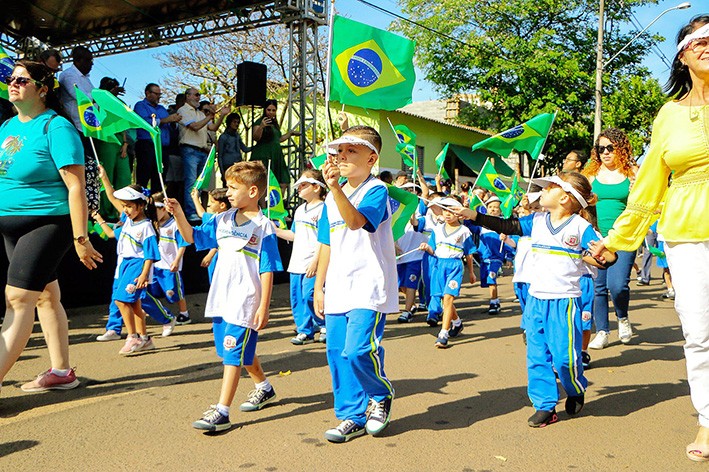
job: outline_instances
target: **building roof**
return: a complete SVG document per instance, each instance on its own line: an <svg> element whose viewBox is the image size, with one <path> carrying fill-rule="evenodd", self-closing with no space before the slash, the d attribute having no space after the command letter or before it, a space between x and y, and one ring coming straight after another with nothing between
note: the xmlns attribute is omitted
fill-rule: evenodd
<svg viewBox="0 0 709 472"><path fill-rule="evenodd" d="M450 120L446 120L446 114L447 100L430 100L414 102L396 110L401 113L407 115L455 127L456 128L476 132L484 135L491 136L495 133L482 129L461 124Z"/></svg>

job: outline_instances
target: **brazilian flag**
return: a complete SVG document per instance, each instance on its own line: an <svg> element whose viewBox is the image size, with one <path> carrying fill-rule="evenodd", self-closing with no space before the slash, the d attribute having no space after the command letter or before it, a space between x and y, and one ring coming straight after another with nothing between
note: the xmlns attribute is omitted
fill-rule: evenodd
<svg viewBox="0 0 709 472"><path fill-rule="evenodd" d="M325 153L315 156L310 159L312 165L314 169L315 169L320 171L324 164L327 159L327 153Z"/></svg>
<svg viewBox="0 0 709 472"><path fill-rule="evenodd" d="M519 187L517 174L515 174L508 196L502 201L501 208L502 213L505 218L510 218L514 209L519 203L524 195L525 192Z"/></svg>
<svg viewBox="0 0 709 472"><path fill-rule="evenodd" d="M526 122L516 126L501 133L486 139L473 145L472 150L484 149L495 153L503 157L508 157L513 150L520 152L527 152L535 160L539 157L554 120L555 114L548 113L538 115Z"/></svg>
<svg viewBox="0 0 709 472"><path fill-rule="evenodd" d="M121 144L114 134L106 131L102 126L106 119L106 114L96 105L74 84L78 110L78 114L82 127L84 136L91 137L107 142L117 144Z"/></svg>
<svg viewBox="0 0 709 472"><path fill-rule="evenodd" d="M404 164L409 167L414 167L416 151L415 145L404 143L396 143L396 150L399 154Z"/></svg>
<svg viewBox="0 0 709 472"><path fill-rule="evenodd" d="M195 182L193 189L197 188L202 191L208 191L216 159L216 148L213 144L204 167L203 168Z"/></svg>
<svg viewBox="0 0 709 472"><path fill-rule="evenodd" d="M7 77L11 76L14 69L14 62L0 45L0 98L9 99L8 88L6 81Z"/></svg>
<svg viewBox="0 0 709 472"><path fill-rule="evenodd" d="M471 187L468 194L469 200L468 204L469 208L477 211L479 213L484 214L488 213L486 207L483 201L473 192Z"/></svg>
<svg viewBox="0 0 709 472"><path fill-rule="evenodd" d="M415 212L418 205L418 197L412 193L392 185L387 184L387 189L392 209L392 218L391 223L394 241L398 240L404 234L406 225Z"/></svg>
<svg viewBox="0 0 709 472"><path fill-rule="evenodd" d="M490 160L488 158L480 171L476 181L476 185L493 192L502 200L511 194L510 188L501 180L499 175Z"/></svg>
<svg viewBox="0 0 709 472"><path fill-rule="evenodd" d="M278 221L280 223L279 227L285 230L286 226L285 218L289 215L285 209L279 183L269 167L269 178L268 189L266 198L267 208L262 210L263 212L269 219Z"/></svg>
<svg viewBox="0 0 709 472"><path fill-rule="evenodd" d="M415 43L398 35L382 30L336 15L333 20L333 31L331 49L330 99L340 103L370 109L394 110L412 102L412 93L415 81L413 58Z"/></svg>

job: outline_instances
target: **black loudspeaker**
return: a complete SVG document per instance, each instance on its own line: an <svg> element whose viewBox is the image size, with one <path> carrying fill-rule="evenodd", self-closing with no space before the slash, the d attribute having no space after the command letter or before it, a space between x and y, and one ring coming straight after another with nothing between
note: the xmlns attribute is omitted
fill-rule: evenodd
<svg viewBox="0 0 709 472"><path fill-rule="evenodd" d="M267 98L267 90L266 86L267 74L267 69L266 65L258 63L246 61L237 65L237 95L236 93L237 106L244 105L248 105L263 106Z"/></svg>

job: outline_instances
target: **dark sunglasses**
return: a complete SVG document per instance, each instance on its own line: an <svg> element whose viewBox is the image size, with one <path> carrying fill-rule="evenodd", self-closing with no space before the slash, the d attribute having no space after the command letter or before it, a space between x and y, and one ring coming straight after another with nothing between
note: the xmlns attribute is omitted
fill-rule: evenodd
<svg viewBox="0 0 709 472"><path fill-rule="evenodd" d="M606 146L600 146L602 145L597 146L597 151L599 155L602 154L604 154L606 150L610 153L614 152L614 146L611 144L610 144Z"/></svg>
<svg viewBox="0 0 709 472"><path fill-rule="evenodd" d="M18 76L9 76L5 78L5 82L8 86L15 82L19 87L24 87L30 83L34 83L37 87L41 87L43 84L31 78L24 77Z"/></svg>

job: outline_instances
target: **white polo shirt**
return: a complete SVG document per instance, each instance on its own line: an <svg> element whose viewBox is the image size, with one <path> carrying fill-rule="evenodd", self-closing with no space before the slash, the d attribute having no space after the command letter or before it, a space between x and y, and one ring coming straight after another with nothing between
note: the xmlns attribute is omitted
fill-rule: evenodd
<svg viewBox="0 0 709 472"><path fill-rule="evenodd" d="M330 245L330 257L325 284L325 314L343 314L355 309L367 309L383 313L398 313L398 282L393 235L391 225L391 209L385 183L370 176L348 196L349 201L367 220L365 226L357 230L348 229L330 192L326 198L319 226L318 237L320 243Z"/></svg>
<svg viewBox="0 0 709 472"><path fill-rule="evenodd" d="M305 203L299 206L295 211L292 224L291 229L295 234L289 265L287 270L291 273L296 274L304 274L315 256L315 252L318 245L318 225L323 209L323 202L316 202L310 207Z"/></svg>

